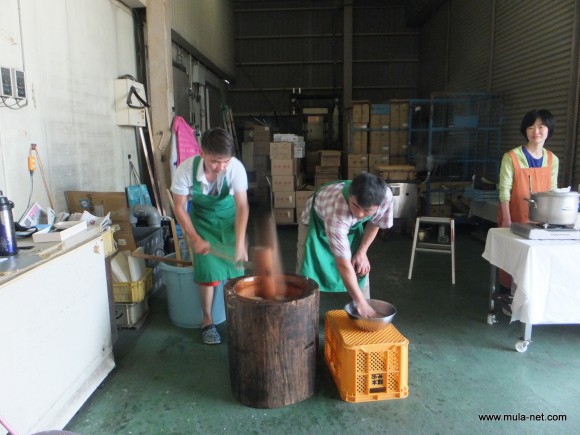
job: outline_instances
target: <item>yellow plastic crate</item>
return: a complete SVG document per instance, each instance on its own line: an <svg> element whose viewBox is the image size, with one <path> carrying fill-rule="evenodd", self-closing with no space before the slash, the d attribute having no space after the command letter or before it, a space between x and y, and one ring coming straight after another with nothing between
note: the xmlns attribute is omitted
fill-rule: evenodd
<svg viewBox="0 0 580 435"><path fill-rule="evenodd" d="M143 300L152 287L152 268L147 268L144 276L141 280L132 282L113 282L114 297L115 303L126 303L139 302Z"/></svg>
<svg viewBox="0 0 580 435"><path fill-rule="evenodd" d="M404 398L408 396L408 340L391 324L383 330L372 332L363 331L357 328L344 310L335 310L326 312L324 353L327 365L343 400L349 402L377 401L391 399Z"/></svg>

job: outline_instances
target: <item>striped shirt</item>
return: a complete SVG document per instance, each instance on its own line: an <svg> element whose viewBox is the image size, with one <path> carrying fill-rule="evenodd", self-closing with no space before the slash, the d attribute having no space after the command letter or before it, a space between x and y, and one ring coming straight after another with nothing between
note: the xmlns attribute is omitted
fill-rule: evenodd
<svg viewBox="0 0 580 435"><path fill-rule="evenodd" d="M317 192L315 203L315 211L324 223L325 230L328 238L330 247L333 254L336 258L351 259L351 254L350 244L347 237L350 229L355 225L360 222L360 219L355 218L350 211L348 204L343 195L342 191L344 183L340 183L332 184L324 187ZM375 213L370 219L371 222L380 228L386 229L392 227L393 223L393 196L391 190L387 187L386 196ZM313 197L310 197L301 216L300 220L302 224L308 225L310 216L310 212Z"/></svg>

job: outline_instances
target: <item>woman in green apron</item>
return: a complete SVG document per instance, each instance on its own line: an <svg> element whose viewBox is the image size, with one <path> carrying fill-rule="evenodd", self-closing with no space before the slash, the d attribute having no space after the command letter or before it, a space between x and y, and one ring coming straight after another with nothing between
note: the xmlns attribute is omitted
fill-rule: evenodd
<svg viewBox="0 0 580 435"><path fill-rule="evenodd" d="M297 250L297 269L299 273L315 280L319 285L321 291L332 292L348 292L362 315L371 316L375 314L366 301L370 296L369 292L365 295L362 290L370 268L367 251L380 228L389 228L393 225L392 208L392 193L381 178L368 173L362 173L350 181L339 181L326 184L320 187L309 200L299 220L299 230Z"/></svg>
<svg viewBox="0 0 580 435"><path fill-rule="evenodd" d="M202 340L207 344L217 344L221 342L221 338L213 321L211 313L215 287L222 281L243 275L244 269L237 267L237 263L247 261L248 257L245 239L249 210L247 195L248 180L246 172L241 162L233 156L234 144L230 134L221 128L205 131L202 136L201 145L201 155L189 158L178 167L173 178L171 190L173 194L176 218L182 230L192 243L194 252L194 280L199 287L203 315L202 326ZM235 261L223 259L227 256Z"/></svg>

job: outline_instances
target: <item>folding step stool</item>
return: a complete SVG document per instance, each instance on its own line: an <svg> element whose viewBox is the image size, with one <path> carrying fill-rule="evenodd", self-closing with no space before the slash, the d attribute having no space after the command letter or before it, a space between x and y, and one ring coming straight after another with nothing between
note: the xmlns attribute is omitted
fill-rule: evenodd
<svg viewBox="0 0 580 435"><path fill-rule="evenodd" d="M455 240L454 219L452 218L438 217L417 217L416 221L410 265L409 270L408 279L412 278L413 269L416 251L449 254L451 255L452 279L452 284L455 284ZM419 231L421 223L429 224L449 225L450 230L449 243L428 243L418 241Z"/></svg>

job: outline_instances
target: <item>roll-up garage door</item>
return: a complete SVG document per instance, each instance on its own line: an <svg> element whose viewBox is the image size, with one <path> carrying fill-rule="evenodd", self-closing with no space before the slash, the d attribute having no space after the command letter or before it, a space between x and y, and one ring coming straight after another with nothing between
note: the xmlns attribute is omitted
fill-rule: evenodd
<svg viewBox="0 0 580 435"><path fill-rule="evenodd" d="M489 72L487 68L482 68L481 65L489 65L492 37L492 0L450 1L450 17L449 44L450 48L448 90L453 91L460 90L474 92L483 92L488 91L488 82Z"/></svg>
<svg viewBox="0 0 580 435"><path fill-rule="evenodd" d="M577 69L577 56L573 55L575 32L576 0L519 1L497 0L495 4L494 41L494 50L492 62L492 91L504 92L504 129L502 147L505 151L526 142L519 132L520 121L527 111L536 108L545 108L550 110L556 119L557 125L555 134L545 146L559 156L561 161L559 183L571 179L570 169L561 162L571 155L573 131L576 122L573 107L574 95L570 95L570 90L575 88Z"/></svg>

